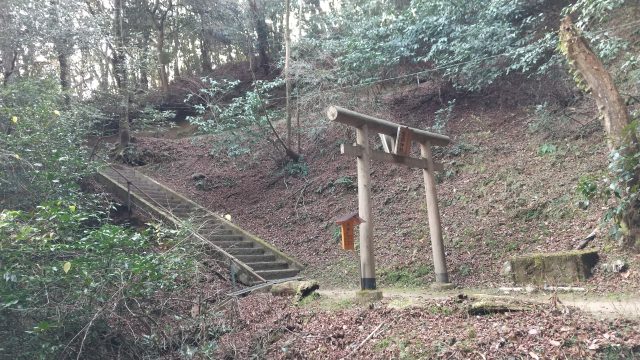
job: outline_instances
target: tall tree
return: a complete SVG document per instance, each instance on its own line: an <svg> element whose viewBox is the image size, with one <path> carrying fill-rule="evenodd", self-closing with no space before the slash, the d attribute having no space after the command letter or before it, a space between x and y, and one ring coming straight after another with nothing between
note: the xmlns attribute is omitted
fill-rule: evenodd
<svg viewBox="0 0 640 360"><path fill-rule="evenodd" d="M167 70L167 66L170 62L170 58L165 50L166 30L167 22L169 13L172 11L174 5L172 0L168 0L166 3L159 0L155 0L152 6L148 10L156 30L156 46L159 77L161 88L163 92L167 92L169 80Z"/></svg>
<svg viewBox="0 0 640 360"><path fill-rule="evenodd" d="M125 47L125 39L123 21L123 9L125 0L113 0L113 32L115 37L116 45L113 51L112 60L115 78L121 99L122 112L119 121L119 149L122 153L129 145L130 139L129 112L129 95L128 82L127 65Z"/></svg>
<svg viewBox="0 0 640 360"><path fill-rule="evenodd" d="M292 140L291 107L291 86L290 63L290 21L290 0L285 0L285 59L284 72L285 76L286 98L286 116L287 138L287 145L290 149L292 145Z"/></svg>
<svg viewBox="0 0 640 360"><path fill-rule="evenodd" d="M57 59L59 64L59 75L60 83L63 93L64 102L67 107L70 105L70 89L71 85L70 80L70 66L69 55L71 54L73 46L73 35L67 31L63 31L64 27L63 23L61 19L59 7L60 5L58 0L50 0L50 14L51 18L50 25L50 29L53 33L53 41Z"/></svg>
<svg viewBox="0 0 640 360"><path fill-rule="evenodd" d="M202 10L199 14L200 26L200 45L201 69L202 73L206 75L210 74L213 70L211 58L211 45L207 31L206 20L205 15Z"/></svg>
<svg viewBox="0 0 640 360"><path fill-rule="evenodd" d="M630 173L628 179L624 179L626 192L626 196L630 197L629 203L623 213L616 219L622 232L624 244L640 250L640 201L638 195L640 180L640 166L638 166L636 157L640 156L640 150L635 128L631 125L631 118L627 108L611 76L600 60L594 53L580 34L573 24L571 19L568 15L562 20L560 30L560 47L571 65L586 83L588 91L593 94L602 119L602 124L607 134L607 141L610 152L618 154L632 163L635 168L628 169Z"/></svg>
<svg viewBox="0 0 640 360"><path fill-rule="evenodd" d="M256 45L259 58L259 67L263 69L265 75L270 73L269 58L268 29L265 18L264 6L258 6L257 0L248 0L249 2L251 13L257 37L257 41Z"/></svg>
<svg viewBox="0 0 640 360"><path fill-rule="evenodd" d="M15 15L13 9L15 5L13 1L4 1L0 1L0 26L3 30L3 34L0 37L0 68L2 72L3 80L3 84L8 84L17 78L18 74L18 56L17 31L14 20Z"/></svg>

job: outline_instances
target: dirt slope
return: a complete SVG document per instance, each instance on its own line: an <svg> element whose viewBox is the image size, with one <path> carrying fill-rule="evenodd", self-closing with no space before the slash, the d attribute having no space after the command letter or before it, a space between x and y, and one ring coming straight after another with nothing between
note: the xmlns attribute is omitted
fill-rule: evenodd
<svg viewBox="0 0 640 360"><path fill-rule="evenodd" d="M502 264L511 256L528 252L570 249L597 226L603 214L603 200L595 201L584 211L578 207L577 181L583 176L600 176L606 173L607 153L603 138L588 99L562 111L569 115L552 119L536 116L532 105L525 105L515 95L502 92L488 97L457 97L452 117L445 122L444 132L453 139L453 145L435 152L437 159L446 165L439 177L438 189L449 271L453 282L463 287L491 287L507 284L499 274ZM320 114L309 114L305 129L303 151L308 169L307 176L287 176L269 157L270 147L261 148L252 154L233 159L224 154L210 154L211 144L224 139L205 136L172 140L143 137L138 140L141 146L161 155L164 161L144 167L144 171L214 211L231 215L234 221L307 264L306 275L317 278L326 286L355 287L360 283L357 252L345 252L340 249L334 220L337 216L357 209L355 160L339 156L339 143L354 141L353 130L326 122ZM422 178L420 171L373 163L372 172L377 272L382 286L425 286L433 280L433 273ZM430 86L413 87L393 91L385 96L382 105L361 104L361 111L420 128L430 128L435 121L434 112L443 107ZM607 274L599 270L587 285L594 290L638 293L640 281L637 257L618 252L604 233L591 244L602 249L603 260L623 258L632 265L626 274ZM207 175L205 184L198 184L190 178L195 172ZM545 125L561 118L566 122Z"/></svg>

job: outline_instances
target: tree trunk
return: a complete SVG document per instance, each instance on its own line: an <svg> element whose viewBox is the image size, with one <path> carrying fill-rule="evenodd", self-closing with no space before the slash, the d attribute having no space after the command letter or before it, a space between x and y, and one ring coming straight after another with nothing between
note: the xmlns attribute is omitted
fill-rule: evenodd
<svg viewBox="0 0 640 360"><path fill-rule="evenodd" d="M290 22L289 24L290 16L290 0L285 0L285 58L284 71L285 75L286 97L286 117L287 139L287 147L290 148L292 147L292 142L293 134L292 136L291 111L291 88L290 65Z"/></svg>
<svg viewBox="0 0 640 360"><path fill-rule="evenodd" d="M206 31L204 21L204 16L200 15L201 24L200 39L200 51L202 68L202 72L205 76L211 74L213 70L211 58L211 54L210 43Z"/></svg>
<svg viewBox="0 0 640 360"><path fill-rule="evenodd" d="M161 90L166 93L168 90L168 83L169 83L166 65L171 62L164 50L166 21L168 14L172 11L173 5L172 0L169 0L165 9L161 9L161 4L159 0L156 0L153 8L148 11L151 16L157 32L156 46Z"/></svg>
<svg viewBox="0 0 640 360"><path fill-rule="evenodd" d="M114 32L116 40L116 46L112 60L114 69L114 73L121 98L122 108L123 110L119 120L119 149L122 151L129 146L130 138L129 115L129 100L126 56L124 47L125 45L123 29L122 9L124 0L114 0Z"/></svg>
<svg viewBox="0 0 640 360"><path fill-rule="evenodd" d="M255 29L257 36L257 47L259 59L259 67L263 69L265 75L269 74L269 70L268 43L268 31L265 19L264 13L257 5L256 0L250 0L250 5L253 18L255 25Z"/></svg>
<svg viewBox="0 0 640 360"><path fill-rule="evenodd" d="M613 79L572 23L571 18L567 16L562 20L560 28L560 48L573 68L586 84L586 91L590 91L594 97L601 116L603 126L607 134L607 143L611 152L616 152L628 159L639 152L638 142L634 127L630 126L631 120L628 110L614 83ZM624 245L640 251L640 201L637 196L640 173L640 167L632 170L631 178L625 184L631 190L623 195L628 197L629 203L624 213L619 216L616 220L622 232Z"/></svg>
<svg viewBox="0 0 640 360"><path fill-rule="evenodd" d="M70 66L68 56L72 47L69 43L72 39L64 38L59 34L55 34L53 40L59 66L59 75L60 83L64 100L64 104L67 109L70 105ZM51 21L50 26L55 29L64 27L59 16L59 12L58 8L59 4L57 0L50 0L50 9Z"/></svg>
<svg viewBox="0 0 640 360"><path fill-rule="evenodd" d="M15 81L17 77L17 60L18 54L16 50L4 49L2 53L3 77L4 75L3 84L5 85L9 84Z"/></svg>
<svg viewBox="0 0 640 360"><path fill-rule="evenodd" d="M166 67L167 60L165 55L163 51L164 47L165 36L164 31L164 25L160 25L162 26L158 30L157 39L156 44L157 58L159 69L159 77L161 90L166 93L168 90L168 77Z"/></svg>
<svg viewBox="0 0 640 360"><path fill-rule="evenodd" d="M65 49L64 50L61 45L58 49L58 59L60 70L60 83L62 90L63 95L64 103L67 108L70 106L70 82L69 78L70 70L70 66L68 62L68 58Z"/></svg>
<svg viewBox="0 0 640 360"><path fill-rule="evenodd" d="M149 72L148 68L149 64L149 47L151 34L149 29L145 27L143 31L143 42L142 57L140 67L140 89L145 92L149 90Z"/></svg>
<svg viewBox="0 0 640 360"><path fill-rule="evenodd" d="M10 4L5 1L0 1L0 28L7 30L0 37L0 67L3 77L3 84L6 85L11 82L16 78L17 72L16 64L17 62L17 45L12 33L10 30L15 27L14 20L10 12Z"/></svg>
<svg viewBox="0 0 640 360"><path fill-rule="evenodd" d="M176 7L175 19L174 24L173 34L174 54L173 73L174 71L174 81L180 77L180 65L179 61L180 57L180 44L178 34L178 29L177 18L179 15Z"/></svg>

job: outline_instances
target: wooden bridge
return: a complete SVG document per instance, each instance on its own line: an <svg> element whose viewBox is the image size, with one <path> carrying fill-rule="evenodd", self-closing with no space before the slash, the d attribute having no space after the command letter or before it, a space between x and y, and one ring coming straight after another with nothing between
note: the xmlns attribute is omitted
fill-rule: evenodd
<svg viewBox="0 0 640 360"><path fill-rule="evenodd" d="M194 236L213 251L219 259L226 262L229 266L231 276L245 285L255 285L269 281L295 277L303 267L298 261L280 251L274 246L179 194L133 168L119 165L107 165L98 170L98 181L104 185L125 204L129 204L134 211L142 211L176 227L184 227L187 223Z"/></svg>

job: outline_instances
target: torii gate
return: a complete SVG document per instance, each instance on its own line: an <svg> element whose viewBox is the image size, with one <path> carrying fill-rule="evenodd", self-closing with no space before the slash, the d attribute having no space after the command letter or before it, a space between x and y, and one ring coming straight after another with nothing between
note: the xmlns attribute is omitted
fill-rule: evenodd
<svg viewBox="0 0 640 360"><path fill-rule="evenodd" d="M442 170L442 165L434 163L432 155L431 145L444 146L450 144L450 139L446 136L408 127L348 110L337 106L332 106L327 111L327 115L330 120L345 124L356 128L356 145L342 144L340 153L357 157L358 192L359 208L359 217L364 220L360 225L361 290L376 290L375 265L373 251L373 226L372 211L370 201L370 160L395 163L410 167L423 169L429 225L436 280L435 287L451 287L446 266L439 211L436 190L435 171ZM376 151L370 148L368 139L370 132L379 133L386 152ZM420 144L421 158L408 157L411 148L412 140Z"/></svg>

